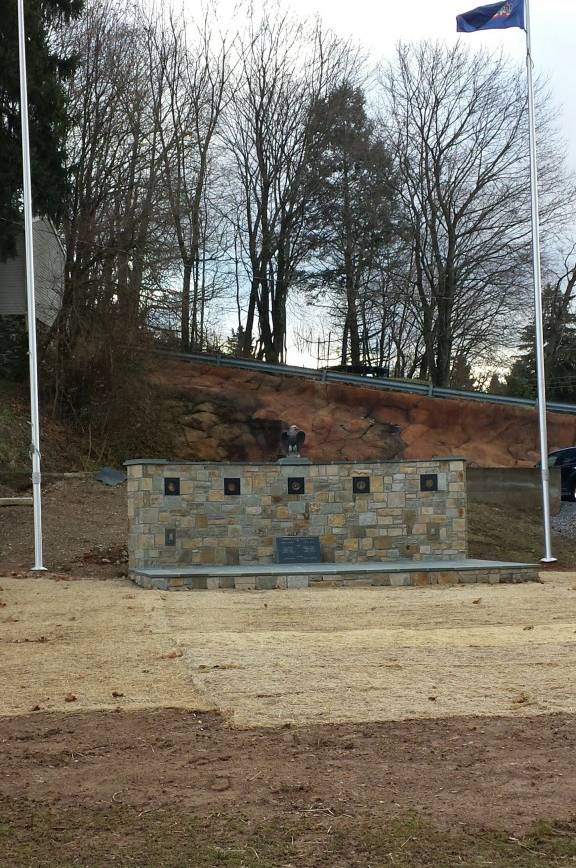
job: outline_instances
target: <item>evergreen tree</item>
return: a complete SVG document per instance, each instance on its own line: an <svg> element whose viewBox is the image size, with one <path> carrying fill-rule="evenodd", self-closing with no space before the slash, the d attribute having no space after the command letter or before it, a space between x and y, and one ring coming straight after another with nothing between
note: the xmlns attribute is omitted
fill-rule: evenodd
<svg viewBox="0 0 576 868"><path fill-rule="evenodd" d="M50 38L54 29L65 25L82 10L82 0L27 0L25 7L28 101L32 174L32 191L34 211L58 220L67 186L67 179L64 167L64 153L67 124L66 102L62 82L72 69L73 59L59 55L54 49ZM17 7L16 0L2 4L0 23L0 259L14 252L15 237L22 222L22 171Z"/></svg>
<svg viewBox="0 0 576 868"><path fill-rule="evenodd" d="M458 389L472 391L476 390L477 386L473 375L471 366L464 354L458 352L453 362L450 381L450 387Z"/></svg>
<svg viewBox="0 0 576 868"><path fill-rule="evenodd" d="M371 279L393 233L394 196L392 190L392 158L367 113L364 92L345 82L313 106L311 129L317 149L311 164L309 181L310 193L308 208L311 260L316 263L307 276L307 283L318 296L330 290L342 322L342 365L349 359L354 366L361 363L365 354L365 334L363 308L366 304Z"/></svg>
<svg viewBox="0 0 576 868"><path fill-rule="evenodd" d="M547 399L567 403L576 403L576 314L568 309L561 308L558 303L558 294L555 288L549 286L544 289L543 300L543 308ZM531 324L523 330L520 346L521 354L516 358L506 382L508 394L519 397L536 398L535 326Z"/></svg>

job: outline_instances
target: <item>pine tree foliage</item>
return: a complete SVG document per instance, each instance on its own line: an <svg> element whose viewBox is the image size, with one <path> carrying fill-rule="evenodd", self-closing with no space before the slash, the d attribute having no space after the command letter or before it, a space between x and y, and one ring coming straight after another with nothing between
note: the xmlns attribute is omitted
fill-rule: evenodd
<svg viewBox="0 0 576 868"><path fill-rule="evenodd" d="M560 402L576 403L576 314L570 306L566 307L562 304L563 294L555 287L548 285L545 290L543 300L546 383L547 399ZM521 353L516 359L507 380L507 388L508 394L520 397L535 398L537 377L536 373L535 330L533 322L524 329L519 347Z"/></svg>
<svg viewBox="0 0 576 868"><path fill-rule="evenodd" d="M68 185L64 164L68 118L63 83L71 70L75 58L59 54L53 47L51 37L53 29L65 25L82 11L82 0L28 0L25 5L28 101L32 174L33 207L37 213L56 219L60 217L63 197ZM13 252L15 239L21 224L22 170L17 2L3 3L0 18L0 203L0 259Z"/></svg>
<svg viewBox="0 0 576 868"><path fill-rule="evenodd" d="M315 104L311 120L312 134L319 147L311 160L309 179L311 189L308 213L311 266L307 281L316 291L316 295L328 292L337 316L342 322L342 364L349 358L353 365L358 365L365 354L363 344L369 327L363 309L378 276L381 259L389 244L393 233L394 197L391 184L392 160L372 121L367 115L365 96L361 89L345 82Z"/></svg>

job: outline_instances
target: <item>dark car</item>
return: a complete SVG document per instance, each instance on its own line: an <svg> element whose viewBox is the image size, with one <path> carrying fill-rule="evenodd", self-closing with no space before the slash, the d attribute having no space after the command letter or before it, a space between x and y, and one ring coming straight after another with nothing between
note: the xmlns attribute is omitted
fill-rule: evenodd
<svg viewBox="0 0 576 868"><path fill-rule="evenodd" d="M561 467L561 476L562 498L564 500L576 501L576 447L571 447L554 451L548 455L548 467Z"/></svg>

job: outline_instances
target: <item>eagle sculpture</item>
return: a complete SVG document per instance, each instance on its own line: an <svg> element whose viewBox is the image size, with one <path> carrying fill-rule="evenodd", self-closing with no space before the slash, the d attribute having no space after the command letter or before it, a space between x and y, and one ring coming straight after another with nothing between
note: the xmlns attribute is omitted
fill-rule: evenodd
<svg viewBox="0 0 576 868"><path fill-rule="evenodd" d="M291 425L287 430L282 432L280 440L281 448L285 455L291 455L296 457L300 457L300 452L305 440L305 432L301 430L295 425Z"/></svg>

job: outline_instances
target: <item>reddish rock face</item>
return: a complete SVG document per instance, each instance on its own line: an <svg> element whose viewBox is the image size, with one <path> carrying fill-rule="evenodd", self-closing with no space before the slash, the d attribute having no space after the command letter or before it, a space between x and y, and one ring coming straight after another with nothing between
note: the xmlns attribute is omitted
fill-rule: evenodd
<svg viewBox="0 0 576 868"><path fill-rule="evenodd" d="M303 454L314 461L341 460L382 460L398 458L429 458L434 456L459 455L480 466L531 466L538 460L537 416L535 410L471 401L433 398L359 386L327 384L307 380L164 359L149 375L175 426L172 458L191 460L275 460L279 455L280 432L290 424L296 424L307 433ZM576 444L576 416L550 413L548 417L550 449Z"/></svg>

